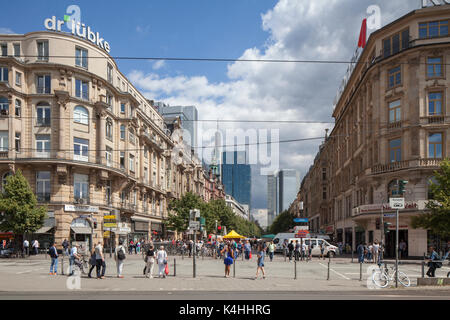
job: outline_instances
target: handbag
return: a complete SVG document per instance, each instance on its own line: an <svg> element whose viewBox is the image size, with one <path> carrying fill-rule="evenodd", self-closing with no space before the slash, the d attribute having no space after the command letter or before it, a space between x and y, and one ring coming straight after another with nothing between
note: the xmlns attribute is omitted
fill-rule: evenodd
<svg viewBox="0 0 450 320"><path fill-rule="evenodd" d="M167 263L166 261L165 267L165 271L164 271L167 276L169 273L169 268Z"/></svg>
<svg viewBox="0 0 450 320"><path fill-rule="evenodd" d="M252 258L252 254L250 250L249 255L249 259L251 259Z"/></svg>

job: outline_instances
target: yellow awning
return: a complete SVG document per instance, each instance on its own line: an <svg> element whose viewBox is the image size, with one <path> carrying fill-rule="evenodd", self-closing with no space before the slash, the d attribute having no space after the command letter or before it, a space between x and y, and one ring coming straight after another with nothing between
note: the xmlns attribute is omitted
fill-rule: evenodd
<svg viewBox="0 0 450 320"><path fill-rule="evenodd" d="M222 238L227 239L242 239L247 237L245 237L240 235L233 230L225 236Z"/></svg>

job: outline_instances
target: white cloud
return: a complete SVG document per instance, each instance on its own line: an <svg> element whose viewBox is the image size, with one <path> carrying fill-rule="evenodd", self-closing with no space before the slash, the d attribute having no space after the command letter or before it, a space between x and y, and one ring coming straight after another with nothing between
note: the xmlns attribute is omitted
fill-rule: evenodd
<svg viewBox="0 0 450 320"><path fill-rule="evenodd" d="M159 61L154 62L152 67L154 70L158 70L164 67L165 65L165 61L163 60L157 60Z"/></svg>
<svg viewBox="0 0 450 320"><path fill-rule="evenodd" d="M17 34L14 31L9 28L1 27L0 28L0 34Z"/></svg>
<svg viewBox="0 0 450 320"><path fill-rule="evenodd" d="M143 34L147 34L150 30L150 25L145 26L141 26L139 25L137 26L136 27L136 32Z"/></svg>
<svg viewBox="0 0 450 320"><path fill-rule="evenodd" d="M161 77L154 73L145 74L138 70L131 72L128 77L152 99L161 100L172 105L196 105L201 119L297 120L310 120L331 121L332 105L333 99L347 66L340 64L279 63L236 62L228 65L227 81L211 83L206 76L185 76ZM262 27L268 34L266 42L259 48L249 48L242 53L240 59L333 60L349 60L357 44L362 19L367 17L366 10L368 6L374 4L372 0L355 0L351 1L325 0L302 1L294 0L279 0L274 8L261 15ZM298 169L304 175L312 163L321 141L310 141L306 142L280 144L280 167ZM325 124L296 125L292 124L221 124L221 128L232 127L279 128L281 140L297 138L324 136L324 129L333 127ZM381 9L382 21L384 25L416 8L416 4L386 0L377 2ZM253 177L253 198L257 200L256 207L263 207L266 190L266 177ZM201 123L203 129L215 127L215 123L207 124Z"/></svg>

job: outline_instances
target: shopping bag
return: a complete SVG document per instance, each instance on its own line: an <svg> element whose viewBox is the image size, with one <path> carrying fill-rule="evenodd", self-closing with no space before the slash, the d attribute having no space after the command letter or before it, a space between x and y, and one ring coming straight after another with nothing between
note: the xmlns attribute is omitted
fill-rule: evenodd
<svg viewBox="0 0 450 320"><path fill-rule="evenodd" d="M169 271L168 262L165 266L165 274L168 275L169 275Z"/></svg>
<svg viewBox="0 0 450 320"><path fill-rule="evenodd" d="M250 251L249 253L249 259L253 258L252 257L252 255Z"/></svg>

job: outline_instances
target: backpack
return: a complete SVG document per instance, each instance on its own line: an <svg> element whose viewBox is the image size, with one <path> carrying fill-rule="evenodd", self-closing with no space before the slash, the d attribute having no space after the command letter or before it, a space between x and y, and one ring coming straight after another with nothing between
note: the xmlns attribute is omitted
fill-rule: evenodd
<svg viewBox="0 0 450 320"><path fill-rule="evenodd" d="M123 247L121 247L117 253L117 258L120 260L125 260L126 258L126 256L124 252Z"/></svg>

